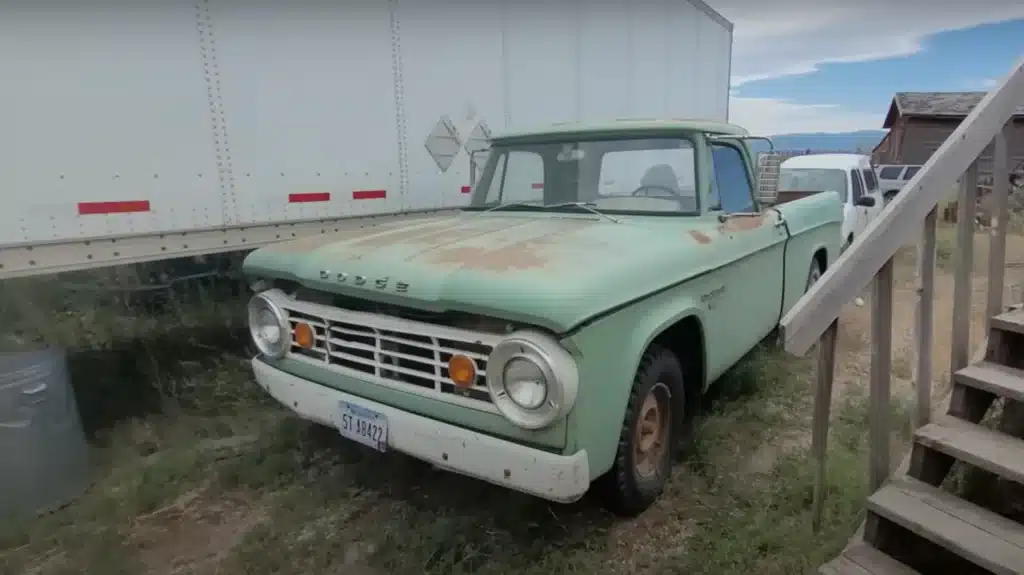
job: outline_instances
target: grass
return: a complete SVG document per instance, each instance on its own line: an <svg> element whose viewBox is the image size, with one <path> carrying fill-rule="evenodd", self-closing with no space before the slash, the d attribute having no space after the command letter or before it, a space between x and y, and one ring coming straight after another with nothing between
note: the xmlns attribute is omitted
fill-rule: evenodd
<svg viewBox="0 0 1024 575"><path fill-rule="evenodd" d="M277 573L426 574L489 573L627 573L790 574L807 572L840 551L859 522L866 489L866 397L849 393L835 412L829 452L828 490L823 531L813 535L810 525L813 470L808 454L812 393L810 364L758 349L717 384L700 427L698 449L678 462L664 497L643 516L629 521L611 517L590 495L572 506L555 505L438 470L397 454L380 455L343 442L333 431L298 421L266 398L250 379L238 298L204 295L155 313L82 301L82 294L64 294L53 283L21 282L0 296L0 311L7 327L6 340L23 347L39 341L54 341L71 348L70 363L83 420L90 438L94 475L90 489L72 504L46 516L18 521L5 517L0 529L0 572L37 574L203 573L259 575ZM894 416L894 441L906 436L910 410L898 404Z"/></svg>

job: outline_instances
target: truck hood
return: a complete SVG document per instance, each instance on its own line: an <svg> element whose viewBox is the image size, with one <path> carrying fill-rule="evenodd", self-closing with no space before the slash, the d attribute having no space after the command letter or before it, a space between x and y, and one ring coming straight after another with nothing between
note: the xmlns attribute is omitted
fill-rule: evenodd
<svg viewBox="0 0 1024 575"><path fill-rule="evenodd" d="M574 214L526 212L486 213L463 212L453 216L441 216L338 232L270 245L250 253L243 266L248 277L294 280L309 288L434 311L457 310L545 327L559 333L598 313L698 274L743 254L725 253L725 243L715 239L727 233L716 218L674 217L625 217L618 222Z"/></svg>

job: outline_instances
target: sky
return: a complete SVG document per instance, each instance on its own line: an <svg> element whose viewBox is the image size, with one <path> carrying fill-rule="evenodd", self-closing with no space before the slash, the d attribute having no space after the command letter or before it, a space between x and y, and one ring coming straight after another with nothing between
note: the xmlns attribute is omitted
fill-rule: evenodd
<svg viewBox="0 0 1024 575"><path fill-rule="evenodd" d="M705 0L735 25L730 110L730 120L757 134L852 131L866 129L880 129L894 91L968 91L988 89L1008 73L1024 55L1024 0L797 0Z"/></svg>

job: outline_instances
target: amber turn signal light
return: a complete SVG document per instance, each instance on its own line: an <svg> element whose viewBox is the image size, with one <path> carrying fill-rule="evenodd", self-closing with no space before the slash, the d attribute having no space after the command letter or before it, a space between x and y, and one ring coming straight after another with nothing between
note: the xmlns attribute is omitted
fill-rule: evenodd
<svg viewBox="0 0 1024 575"><path fill-rule="evenodd" d="M475 382L477 374L476 364L472 359L464 355L453 355L448 363L449 376L453 383L459 388L465 389L473 386Z"/></svg>
<svg viewBox="0 0 1024 575"><path fill-rule="evenodd" d="M293 339L296 345L304 349L310 349L314 347L315 339L314 331L308 323L296 323L293 333Z"/></svg>

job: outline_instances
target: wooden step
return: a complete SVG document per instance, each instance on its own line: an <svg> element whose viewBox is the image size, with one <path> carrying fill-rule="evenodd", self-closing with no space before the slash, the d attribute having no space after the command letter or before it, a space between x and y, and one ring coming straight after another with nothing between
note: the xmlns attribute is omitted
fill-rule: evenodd
<svg viewBox="0 0 1024 575"><path fill-rule="evenodd" d="M987 361L983 361L962 369L955 374L955 381L960 384L968 386L988 392L1000 397L1008 398L1015 401L1024 402L1024 370L1018 369Z"/></svg>
<svg viewBox="0 0 1024 575"><path fill-rule="evenodd" d="M1024 572L1024 526L985 509L967 502L952 494L907 477L890 481L869 498L867 507L869 511L906 529L998 575L1019 575Z"/></svg>
<svg viewBox="0 0 1024 575"><path fill-rule="evenodd" d="M1018 483L1024 483L1024 441L985 427L950 416L941 416L931 423L920 428L915 433L915 441L919 444Z"/></svg>
<svg viewBox="0 0 1024 575"><path fill-rule="evenodd" d="M1003 331L1024 335L1024 309L1019 309L999 314L991 319L991 328Z"/></svg>
<svg viewBox="0 0 1024 575"><path fill-rule="evenodd" d="M852 545L839 556L819 569L820 575L920 575L919 573L875 548L863 542Z"/></svg>

